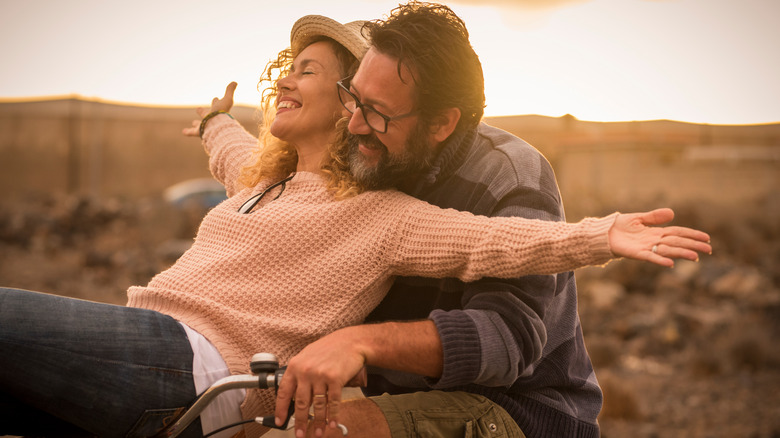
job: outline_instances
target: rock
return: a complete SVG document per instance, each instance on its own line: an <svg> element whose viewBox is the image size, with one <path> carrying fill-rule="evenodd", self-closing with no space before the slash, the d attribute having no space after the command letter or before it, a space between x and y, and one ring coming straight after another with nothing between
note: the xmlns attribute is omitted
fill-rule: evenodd
<svg viewBox="0 0 780 438"><path fill-rule="evenodd" d="M598 374L599 382L603 392L604 402L599 418L604 418L631 420L636 421L642 418L642 414L639 402L639 396L630 383L618 377L611 373L606 372Z"/></svg>
<svg viewBox="0 0 780 438"><path fill-rule="evenodd" d="M620 284L614 281L606 280L596 280L586 283L582 289L582 293L596 309L602 309L613 308L618 300L620 300L626 293L625 288Z"/></svg>
<svg viewBox="0 0 780 438"><path fill-rule="evenodd" d="M743 298L751 294L757 293L770 287L771 281L760 273L755 267L739 267L731 270L718 278L711 284L710 289L714 294L722 296L728 296L734 298Z"/></svg>
<svg viewBox="0 0 780 438"><path fill-rule="evenodd" d="M596 369L604 369L616 365L620 360L622 347L620 340L614 337L608 337L595 338L587 343L587 349L593 365Z"/></svg>

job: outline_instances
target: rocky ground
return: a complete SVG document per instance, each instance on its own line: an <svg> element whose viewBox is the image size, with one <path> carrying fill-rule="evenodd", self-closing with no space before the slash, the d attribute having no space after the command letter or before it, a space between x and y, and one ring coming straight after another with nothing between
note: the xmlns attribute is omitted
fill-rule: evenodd
<svg viewBox="0 0 780 438"><path fill-rule="evenodd" d="M780 219L777 202L772 206L762 206L744 220L735 221L728 211L713 215L706 208L678 209L678 223L703 229L713 236L714 255L705 257L698 263L679 262L673 270L627 261L612 262L605 268L585 268L577 273L581 295L580 310L587 344L606 398L600 421L604 437L780 437L780 281ZM19 202L0 201L0 284L124 305L127 286L146 283L153 275L171 264L190 243L203 211L195 207L175 208L155 200L93 202L83 198L63 197L41 197Z"/></svg>

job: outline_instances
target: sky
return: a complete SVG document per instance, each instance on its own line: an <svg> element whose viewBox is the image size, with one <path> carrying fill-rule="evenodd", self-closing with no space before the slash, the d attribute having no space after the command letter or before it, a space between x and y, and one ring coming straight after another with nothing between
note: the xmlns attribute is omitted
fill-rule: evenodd
<svg viewBox="0 0 780 438"><path fill-rule="evenodd" d="M611 121L667 119L709 124L747 124L780 122L780 25L780 0L461 0L446 3L467 23L473 45L482 62L486 84L486 116L536 114L558 117L568 113L582 120ZM175 106L208 105L214 96L221 96L228 82L237 80L236 103L256 106L260 100L256 82L266 62L289 43L289 31L296 19L307 14L323 14L342 22L383 17L399 2L378 0L299 0L292 2L253 0L68 0L0 0L0 100L76 95L108 101Z"/></svg>

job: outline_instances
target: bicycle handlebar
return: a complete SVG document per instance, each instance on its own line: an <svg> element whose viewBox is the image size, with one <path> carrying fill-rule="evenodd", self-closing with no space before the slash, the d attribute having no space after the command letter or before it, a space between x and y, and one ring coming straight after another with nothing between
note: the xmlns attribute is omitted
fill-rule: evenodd
<svg viewBox="0 0 780 438"><path fill-rule="evenodd" d="M153 438L174 438L181 434L202 412L211 401L224 391L243 388L276 389L284 373L284 368L279 368L278 359L271 353L258 353L253 356L250 365L253 375L239 375L229 376L219 380L197 398L195 402L181 415L176 422L156 434ZM263 426L280 429L286 429L294 408L291 402L287 419L282 426L276 426L274 422L274 416L263 417L260 422Z"/></svg>

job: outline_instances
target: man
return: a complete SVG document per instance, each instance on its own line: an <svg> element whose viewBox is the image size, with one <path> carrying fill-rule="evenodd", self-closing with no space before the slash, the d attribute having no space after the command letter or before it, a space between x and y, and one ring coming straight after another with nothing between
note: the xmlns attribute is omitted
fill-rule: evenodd
<svg viewBox="0 0 780 438"><path fill-rule="evenodd" d="M302 437L311 400L315 418L310 434L339 436L334 419L346 425L350 436L463 436L468 428L476 437L497 434L534 437L599 436L596 420L603 399L584 343L578 316L574 274L570 272L558 275L524 277L512 281L487 279L468 285L455 280L399 278L385 300L364 325L341 329L311 344L291 360L278 394L277 416L282 418L291 399L296 398L296 433ZM413 2L396 8L388 19L367 24L371 46L355 76L339 83L342 102L352 114L348 127L354 146L351 163L354 173L371 188L396 186L414 196L437 205L489 216L519 216L547 220L564 220L563 206L551 167L538 151L515 136L480 123L484 105L482 67L468 40L465 24L446 6ZM338 389L365 366L371 367L366 393L376 397L341 403ZM326 397L310 399L314 387L330 389ZM331 427L322 427L327 417Z"/></svg>

